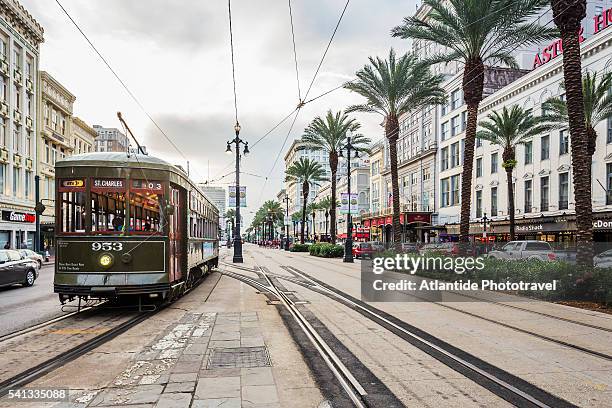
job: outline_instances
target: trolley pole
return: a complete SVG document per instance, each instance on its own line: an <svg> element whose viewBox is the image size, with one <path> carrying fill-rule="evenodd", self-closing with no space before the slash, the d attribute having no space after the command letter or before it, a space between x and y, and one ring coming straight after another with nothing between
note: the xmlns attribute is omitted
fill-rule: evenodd
<svg viewBox="0 0 612 408"><path fill-rule="evenodd" d="M234 245L233 263L243 263L242 243L240 231L241 222L240 209L240 151L240 143L244 144L244 154L249 154L248 143L243 141L239 138L239 135L241 128L237 121L234 128L235 132L235 138L227 143L226 153L230 154L232 153L231 144L235 143L235 178L236 184L235 188L236 204L236 217L234 225Z"/></svg>
<svg viewBox="0 0 612 408"><path fill-rule="evenodd" d="M358 152L355 148L351 143L351 138L350 133L347 137L347 143L344 147L347 152L347 182L348 202L347 225L346 230L347 238L346 236L344 255L343 262L349 263L353 263L352 244L352 227L351 204L351 151L355 149L355 158L359 157ZM342 150L340 150L340 157L342 154Z"/></svg>
<svg viewBox="0 0 612 408"><path fill-rule="evenodd" d="M290 199L288 195L287 194L285 198L286 204L286 218L285 227L286 231L285 248L284 246L285 251L289 251L289 203Z"/></svg>

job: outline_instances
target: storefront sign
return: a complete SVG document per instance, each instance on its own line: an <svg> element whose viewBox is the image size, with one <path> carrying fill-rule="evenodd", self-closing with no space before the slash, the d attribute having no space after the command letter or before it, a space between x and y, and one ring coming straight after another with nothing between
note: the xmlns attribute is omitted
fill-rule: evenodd
<svg viewBox="0 0 612 408"><path fill-rule="evenodd" d="M93 183L93 187L97 189L108 189L115 190L119 189L121 190L125 189L125 180L121 179L94 179Z"/></svg>
<svg viewBox="0 0 612 408"><path fill-rule="evenodd" d="M533 65L534 69L554 59L563 53L562 39L558 39L543 49L541 53L536 54ZM594 34L597 34L612 24L612 8L609 8L598 15L594 16ZM585 40L583 27L581 27L579 35L579 43L581 43Z"/></svg>
<svg viewBox="0 0 612 408"><path fill-rule="evenodd" d="M593 228L596 229L612 229L612 220L597 220L593 222Z"/></svg>
<svg viewBox="0 0 612 408"><path fill-rule="evenodd" d="M544 227L543 224L532 224L530 225L516 225L516 232L533 232L544 231Z"/></svg>
<svg viewBox="0 0 612 408"><path fill-rule="evenodd" d="M33 223L37 220L35 214L21 212L6 210L2 210L2 220L11 222L28 223Z"/></svg>

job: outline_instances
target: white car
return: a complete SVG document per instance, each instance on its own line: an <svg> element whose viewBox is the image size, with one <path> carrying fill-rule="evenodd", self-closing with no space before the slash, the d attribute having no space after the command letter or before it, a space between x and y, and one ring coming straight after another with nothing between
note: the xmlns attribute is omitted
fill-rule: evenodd
<svg viewBox="0 0 612 408"><path fill-rule="evenodd" d="M612 268L612 249L603 252L597 255L593 258L593 263L595 267L606 268Z"/></svg>
<svg viewBox="0 0 612 408"><path fill-rule="evenodd" d="M552 248L548 242L536 240L527 240L523 241L511 241L499 250L495 250L489 253L489 257L498 259L515 260L530 260L553 261L557 258Z"/></svg>
<svg viewBox="0 0 612 408"><path fill-rule="evenodd" d="M17 251L22 255L22 256L35 262L37 266L38 269L41 269L43 264L43 260L44 260L43 256L29 249L21 249Z"/></svg>

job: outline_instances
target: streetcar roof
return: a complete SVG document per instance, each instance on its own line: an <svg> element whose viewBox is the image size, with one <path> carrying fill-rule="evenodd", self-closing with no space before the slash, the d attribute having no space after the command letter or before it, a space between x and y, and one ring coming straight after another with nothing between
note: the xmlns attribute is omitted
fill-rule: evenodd
<svg viewBox="0 0 612 408"><path fill-rule="evenodd" d="M125 167L137 167L167 170L171 169L184 174L184 171L180 168L154 156L139 154L128 154L124 152L94 152L69 156L56 162L56 167L88 166Z"/></svg>

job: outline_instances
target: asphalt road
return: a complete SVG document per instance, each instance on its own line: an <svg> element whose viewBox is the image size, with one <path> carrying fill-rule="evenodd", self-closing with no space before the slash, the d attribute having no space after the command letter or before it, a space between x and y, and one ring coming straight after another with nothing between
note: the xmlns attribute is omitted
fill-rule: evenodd
<svg viewBox="0 0 612 408"><path fill-rule="evenodd" d="M73 311L72 309L63 312L57 295L53 293L53 265L49 264L42 267L38 278L32 287L23 287L20 285L0 288L0 335L2 335L31 326L38 323L60 315L66 313Z"/></svg>

